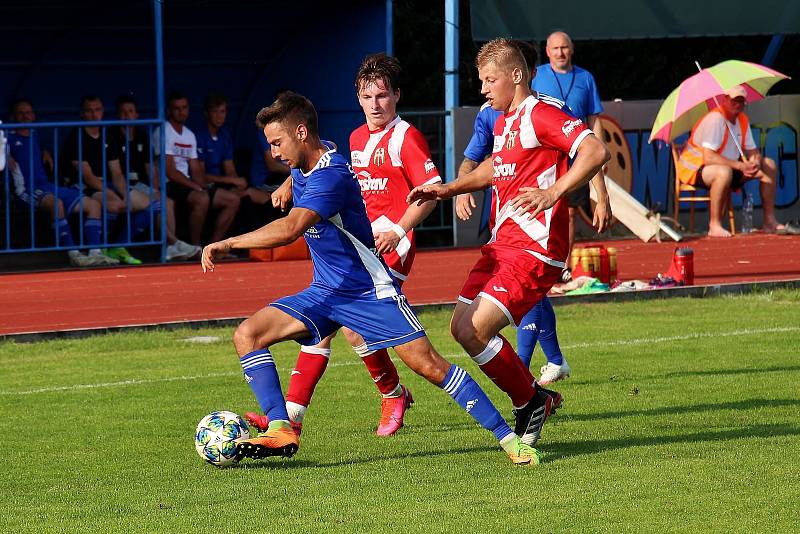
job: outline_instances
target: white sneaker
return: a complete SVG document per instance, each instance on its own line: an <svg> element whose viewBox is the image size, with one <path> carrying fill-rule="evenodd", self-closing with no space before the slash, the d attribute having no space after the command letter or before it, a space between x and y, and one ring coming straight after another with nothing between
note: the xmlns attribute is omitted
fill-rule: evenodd
<svg viewBox="0 0 800 534"><path fill-rule="evenodd" d="M84 267L90 267L100 265L98 259L94 257L88 256L76 251L76 252L69 254L69 261L71 266L83 268Z"/></svg>
<svg viewBox="0 0 800 534"><path fill-rule="evenodd" d="M570 367L565 359L563 359L562 364L558 365L549 362L542 366L540 370L541 373L537 383L543 385L547 385L560 380L569 376L571 371Z"/></svg>
<svg viewBox="0 0 800 534"><path fill-rule="evenodd" d="M191 259L197 256L202 252L202 248L199 246L189 244L180 240L176 240L175 246L180 250L183 251L187 259Z"/></svg>
<svg viewBox="0 0 800 534"><path fill-rule="evenodd" d="M89 252L88 257L92 259L95 263L93 264L99 266L104 266L117 265L120 263L117 259L109 257L104 254L98 249L94 249Z"/></svg>
<svg viewBox="0 0 800 534"><path fill-rule="evenodd" d="M178 245L179 241L171 245L168 245L166 252L166 260L169 261L183 260L186 259L185 252L179 249Z"/></svg>

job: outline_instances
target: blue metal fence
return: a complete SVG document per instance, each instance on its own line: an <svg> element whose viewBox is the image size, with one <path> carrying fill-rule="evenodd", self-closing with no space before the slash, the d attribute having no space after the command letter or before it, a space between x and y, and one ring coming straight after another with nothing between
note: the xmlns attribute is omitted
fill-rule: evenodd
<svg viewBox="0 0 800 534"><path fill-rule="evenodd" d="M27 164L28 176L22 175L22 168L9 157L3 174L4 180L2 195L4 241L0 253L10 253L87 248L84 232L84 197L80 197L78 214L64 213L66 219L76 215L78 224L74 246L68 247L62 243L55 224L43 222L43 218L37 216L34 162L43 155L34 153L35 142L28 144ZM133 236L130 222L132 215L130 189L132 174L129 142L126 138L125 160L119 162L125 182L126 209L120 215L126 218L126 234L122 239L113 242L109 239L114 229L110 227L107 205L107 190L112 184L105 149L102 154L102 215L102 237L100 247L118 246L163 245L166 240L166 213L163 208L160 222L153 202L161 198L160 192L150 194L148 231L142 236ZM34 131L52 129L53 164L52 180L54 201L56 214L59 202L59 186L63 186L68 169L64 169L59 139L64 137L59 133L66 129L78 129L84 127L99 127L102 145L105 146L109 128L125 126L146 127L148 136L152 138L152 133L164 123L157 119L100 121L23 123L0 124L0 131L28 130L31 137ZM156 172L154 148L151 144L148 156L152 176L150 185L162 192L166 190L164 173ZM68 186L82 192L86 184L84 178L83 165L77 165L77 182ZM83 136L77 131L77 161L83 161ZM43 223L52 229L52 240L46 238L48 229L42 229ZM24 190L27 195L20 197L16 189Z"/></svg>

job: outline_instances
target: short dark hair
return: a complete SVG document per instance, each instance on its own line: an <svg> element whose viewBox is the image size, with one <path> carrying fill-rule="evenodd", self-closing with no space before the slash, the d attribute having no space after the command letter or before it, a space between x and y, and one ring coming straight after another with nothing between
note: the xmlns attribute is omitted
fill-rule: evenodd
<svg viewBox="0 0 800 534"><path fill-rule="evenodd" d="M24 98L18 98L13 101L10 107L10 109L11 113L15 113L18 106L22 104L27 104L33 108L33 103L31 99L23 97Z"/></svg>
<svg viewBox="0 0 800 534"><path fill-rule="evenodd" d="M305 125L310 135L314 137L319 137L317 113L312 103L305 97L291 91L285 91L269 106L261 109L258 113L256 119L256 123L262 130L267 124L276 123L282 124L290 130L301 124Z"/></svg>
<svg viewBox="0 0 800 534"><path fill-rule="evenodd" d="M205 111L209 111L220 106L228 104L228 99L223 93L219 92L211 92L205 97L204 106Z"/></svg>
<svg viewBox="0 0 800 534"><path fill-rule="evenodd" d="M89 102L98 101L102 103L102 99L97 95L85 95L81 98L80 103L80 109L83 109L84 105Z"/></svg>
<svg viewBox="0 0 800 534"><path fill-rule="evenodd" d="M173 90L167 96L167 106L168 106L173 102L177 100L186 99L188 102L188 97L183 93L179 91Z"/></svg>
<svg viewBox="0 0 800 534"><path fill-rule="evenodd" d="M519 49L523 56L528 67L531 72L536 68L539 62L539 56L536 47L528 41L520 40L515 40L510 41Z"/></svg>
<svg viewBox="0 0 800 534"><path fill-rule="evenodd" d="M402 71L400 64L397 58L388 56L384 53L376 53L368 56L363 60L356 74L354 83L357 93L364 86L374 83L378 80L382 80L387 89L395 92L400 89L400 78Z"/></svg>
<svg viewBox="0 0 800 534"><path fill-rule="evenodd" d="M132 95L124 94L126 95L121 95L117 97L115 104L118 111L123 105L128 104L132 104L138 108L137 102Z"/></svg>

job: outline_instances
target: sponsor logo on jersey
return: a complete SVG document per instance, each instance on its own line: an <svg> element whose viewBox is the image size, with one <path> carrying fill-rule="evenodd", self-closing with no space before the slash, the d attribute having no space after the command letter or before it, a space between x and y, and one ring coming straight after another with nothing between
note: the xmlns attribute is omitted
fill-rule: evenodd
<svg viewBox="0 0 800 534"><path fill-rule="evenodd" d="M519 132L518 130L513 130L508 132L508 136L506 142L506 150L510 150L514 148L516 139Z"/></svg>
<svg viewBox="0 0 800 534"><path fill-rule="evenodd" d="M314 226L312 226L307 229L305 233L309 238L316 239L320 239L319 230Z"/></svg>
<svg viewBox="0 0 800 534"><path fill-rule="evenodd" d="M565 136L565 137L569 137L576 128L582 124L582 121L578 119L574 120L569 120L565 121L561 129Z"/></svg>
<svg viewBox="0 0 800 534"><path fill-rule="evenodd" d="M506 288L493 285L493 290L496 292L503 292L508 293L508 291Z"/></svg>
<svg viewBox="0 0 800 534"><path fill-rule="evenodd" d="M504 178L511 177L515 176L516 163L503 163L501 157L498 156L493 159L493 178Z"/></svg>
<svg viewBox="0 0 800 534"><path fill-rule="evenodd" d="M435 170L435 166L433 162L429 159L427 160L426 160L424 164L425 172L426 174L431 172Z"/></svg>
<svg viewBox="0 0 800 534"><path fill-rule="evenodd" d="M388 178L376 178L369 177L365 178L359 178L359 182L361 189L362 193L372 191L385 191L388 182ZM361 171L358 175L362 175Z"/></svg>
<svg viewBox="0 0 800 534"><path fill-rule="evenodd" d="M374 165L379 166L385 164L385 149L381 147L375 149L372 160Z"/></svg>
<svg viewBox="0 0 800 534"><path fill-rule="evenodd" d="M530 323L525 325L521 328L524 330L535 331L537 330L537 327L535 323Z"/></svg>

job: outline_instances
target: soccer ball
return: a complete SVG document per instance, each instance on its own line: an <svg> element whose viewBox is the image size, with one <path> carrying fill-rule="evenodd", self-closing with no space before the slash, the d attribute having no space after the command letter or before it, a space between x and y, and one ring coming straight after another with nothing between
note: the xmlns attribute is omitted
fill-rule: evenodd
<svg viewBox="0 0 800 534"><path fill-rule="evenodd" d="M195 447L201 458L210 463L219 467L225 467L238 463L236 445L237 440L250 438L250 430L246 422L238 415L229 411L215 411L204 417L197 426L195 437Z"/></svg>

